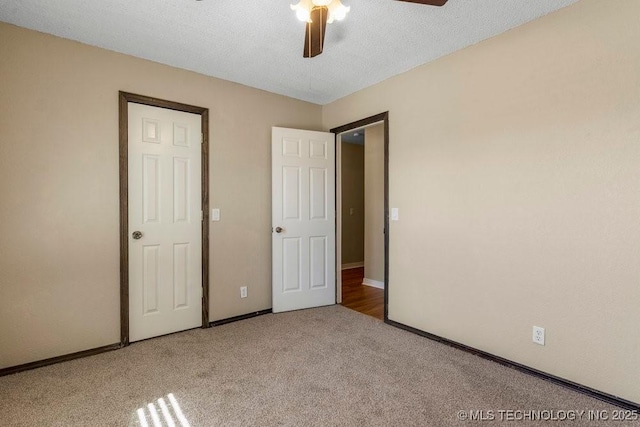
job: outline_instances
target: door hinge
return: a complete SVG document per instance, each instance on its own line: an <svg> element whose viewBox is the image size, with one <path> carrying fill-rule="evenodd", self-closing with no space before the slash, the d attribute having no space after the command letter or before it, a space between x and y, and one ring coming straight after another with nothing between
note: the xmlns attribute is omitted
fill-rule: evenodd
<svg viewBox="0 0 640 427"><path fill-rule="evenodd" d="M204 221L204 217L202 209L200 213L201 213L201 222Z"/></svg>

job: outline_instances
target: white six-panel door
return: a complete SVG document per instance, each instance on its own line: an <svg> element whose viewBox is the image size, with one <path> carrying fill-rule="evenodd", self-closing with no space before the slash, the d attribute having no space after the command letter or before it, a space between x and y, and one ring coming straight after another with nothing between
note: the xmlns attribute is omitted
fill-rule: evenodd
<svg viewBox="0 0 640 427"><path fill-rule="evenodd" d="M335 217L335 151L334 134L328 133L273 127L272 132L272 277L273 312L279 312L333 304L336 302Z"/></svg>
<svg viewBox="0 0 640 427"><path fill-rule="evenodd" d="M130 342L200 326L202 309L201 244L201 117L198 115L133 103L128 103L128 130L129 282L129 326Z"/></svg>

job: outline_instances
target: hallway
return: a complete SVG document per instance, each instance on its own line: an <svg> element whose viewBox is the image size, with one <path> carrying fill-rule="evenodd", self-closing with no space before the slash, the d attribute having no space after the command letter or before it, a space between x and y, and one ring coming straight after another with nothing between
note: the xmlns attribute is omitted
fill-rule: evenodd
<svg viewBox="0 0 640 427"><path fill-rule="evenodd" d="M381 320L384 318L384 290L361 284L364 277L364 267L342 270L342 305L353 310L363 313Z"/></svg>

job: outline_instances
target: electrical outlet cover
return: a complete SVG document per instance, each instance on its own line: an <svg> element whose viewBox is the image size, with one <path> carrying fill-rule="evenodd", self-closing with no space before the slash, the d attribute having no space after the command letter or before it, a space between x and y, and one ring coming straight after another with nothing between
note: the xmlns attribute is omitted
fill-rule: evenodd
<svg viewBox="0 0 640 427"><path fill-rule="evenodd" d="M533 342L540 345L545 345L545 329L541 327L535 326L533 326Z"/></svg>

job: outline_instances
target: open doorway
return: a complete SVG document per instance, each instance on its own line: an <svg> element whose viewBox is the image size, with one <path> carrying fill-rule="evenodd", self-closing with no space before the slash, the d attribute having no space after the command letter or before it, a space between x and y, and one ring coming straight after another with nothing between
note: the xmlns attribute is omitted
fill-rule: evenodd
<svg viewBox="0 0 640 427"><path fill-rule="evenodd" d="M388 133L387 112L333 130L337 135L337 249L338 280L337 301L347 307L382 320L386 320L388 287L387 236L387 182Z"/></svg>

